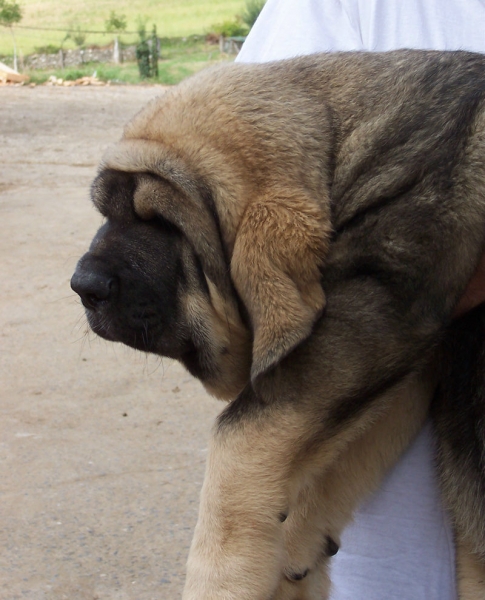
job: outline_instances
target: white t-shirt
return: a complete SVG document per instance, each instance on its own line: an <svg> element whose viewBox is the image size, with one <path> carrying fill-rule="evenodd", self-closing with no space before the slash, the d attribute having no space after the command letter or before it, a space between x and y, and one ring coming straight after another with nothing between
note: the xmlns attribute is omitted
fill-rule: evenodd
<svg viewBox="0 0 485 600"><path fill-rule="evenodd" d="M399 48L460 49L485 52L485 0L268 0L238 57L243 62L263 62L321 51L356 50L384 51Z"/></svg>
<svg viewBox="0 0 485 600"><path fill-rule="evenodd" d="M434 447L431 429L428 423L413 444L385 479L378 492L357 511L354 522L343 534L341 549L332 561L333 600L453 600L457 598L455 578L453 538L449 521L441 502L434 466ZM384 51L398 48L463 49L485 52L485 0L268 0L236 60L247 62L263 62L321 51L354 50Z"/></svg>

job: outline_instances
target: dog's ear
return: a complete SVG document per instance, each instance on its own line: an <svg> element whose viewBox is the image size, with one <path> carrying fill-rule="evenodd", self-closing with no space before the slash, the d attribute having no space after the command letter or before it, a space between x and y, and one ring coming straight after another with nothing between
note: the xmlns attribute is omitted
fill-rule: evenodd
<svg viewBox="0 0 485 600"><path fill-rule="evenodd" d="M330 236L330 221L323 208L307 197L304 192L272 191L249 204L244 214L238 230L231 262L231 274L235 285L249 313L253 330L253 356L251 372L252 380L275 365L300 343L310 335L313 326L325 307L325 298L321 283L320 269L327 254Z"/></svg>
<svg viewBox="0 0 485 600"><path fill-rule="evenodd" d="M231 302L233 282L247 309L253 330L253 346L251 376L253 381L280 361L310 334L325 305L325 297L320 281L320 269L327 254L330 236L329 202L322 198L318 204L302 191L277 190L275 186L249 203L240 222L235 224L236 236L232 257L226 257L218 227L216 208L210 205L210 194L204 191L203 184L177 156L156 142L130 139L122 141L108 151L104 158L104 167L136 173L137 185L134 194L134 209L142 218L151 218L158 214L168 219L182 230L200 259L204 271L227 300Z"/></svg>

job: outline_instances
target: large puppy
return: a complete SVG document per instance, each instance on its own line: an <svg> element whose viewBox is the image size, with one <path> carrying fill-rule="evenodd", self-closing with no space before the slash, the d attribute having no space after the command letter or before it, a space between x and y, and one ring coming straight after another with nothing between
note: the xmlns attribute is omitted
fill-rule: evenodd
<svg viewBox="0 0 485 600"><path fill-rule="evenodd" d="M189 557L184 600L311 600L328 596L327 560L338 550L339 537L357 503L375 487L418 430L431 409L438 434L443 490L455 524L461 579L460 598L485 598L484 458L485 318L481 307L455 323L450 317L485 247L485 57L467 53L400 51L383 54L319 55L265 65L233 65L205 72L183 83L149 105L127 126L122 140L107 152L92 191L95 205L107 219L78 265L71 286L80 294L92 329L104 338L178 359L215 395L231 401L214 426L196 531Z"/></svg>

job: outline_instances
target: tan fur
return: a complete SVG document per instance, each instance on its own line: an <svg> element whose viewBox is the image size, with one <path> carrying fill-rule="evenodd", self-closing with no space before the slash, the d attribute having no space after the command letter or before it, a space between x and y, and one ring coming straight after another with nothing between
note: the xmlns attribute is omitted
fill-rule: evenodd
<svg viewBox="0 0 485 600"><path fill-rule="evenodd" d="M163 218L181 233L173 242L183 265L176 299L179 330L168 332L175 347L181 337L180 361L189 346L199 360L192 369L210 392L231 402L214 427L202 492L199 517L188 561L184 600L325 600L329 594L328 562L357 505L375 489L423 424L440 374L434 357L445 334L453 310L483 250L485 224L484 107L473 104L482 91L472 87L484 70L481 57L405 51L379 55L351 54L311 57L265 66L230 66L198 75L153 102L127 125L122 140L106 152L92 198L104 215L139 226ZM484 566L459 536L460 600L485 598ZM468 504L458 528L464 531L474 523ZM87 259L99 264L102 244L96 241ZM106 315L97 324L117 340ZM163 277L164 257L155 257L161 273L151 272L152 278ZM132 196L113 185L118 176ZM450 489L460 480L451 468ZM116 189L116 199L110 199L108 189ZM117 341L133 339L127 333Z"/></svg>
<svg viewBox="0 0 485 600"><path fill-rule="evenodd" d="M323 291L319 281L319 270L328 251L329 223L303 194L291 196L288 191L274 188L248 206L239 225L231 263L231 274L237 289L246 305L251 316L254 331L253 356L251 375L253 379L281 360L291 349L308 336L314 323L322 313L325 303Z"/></svg>
<svg viewBox="0 0 485 600"><path fill-rule="evenodd" d="M457 574L458 584L458 591L460 600L485 600L485 565L482 559L473 552L468 544L464 542L458 542L456 549Z"/></svg>

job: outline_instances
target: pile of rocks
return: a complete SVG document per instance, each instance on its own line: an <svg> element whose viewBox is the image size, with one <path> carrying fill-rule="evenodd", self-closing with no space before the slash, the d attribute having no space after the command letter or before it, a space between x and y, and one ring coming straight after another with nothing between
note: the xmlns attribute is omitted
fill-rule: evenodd
<svg viewBox="0 0 485 600"><path fill-rule="evenodd" d="M45 85L52 86L61 86L65 87L78 86L87 86L91 85L98 86L109 85L109 82L105 82L100 80L94 75L92 76L84 76L75 80L67 80L54 76L50 76Z"/></svg>

